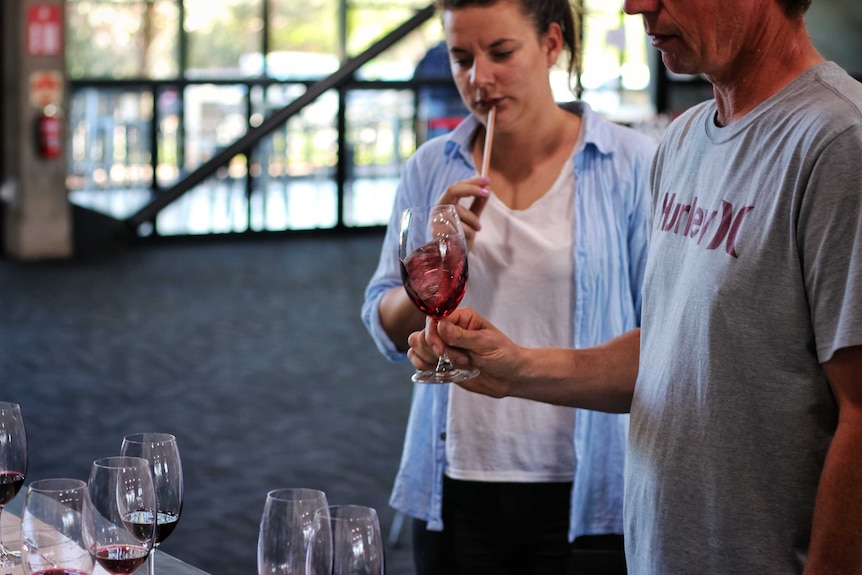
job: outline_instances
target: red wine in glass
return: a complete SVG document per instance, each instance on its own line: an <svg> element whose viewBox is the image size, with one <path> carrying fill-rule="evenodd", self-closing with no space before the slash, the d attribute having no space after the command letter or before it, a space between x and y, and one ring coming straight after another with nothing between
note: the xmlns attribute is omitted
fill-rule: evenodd
<svg viewBox="0 0 862 575"><path fill-rule="evenodd" d="M89 575L82 571L75 570L66 568L49 568L41 570L35 571L31 575Z"/></svg>
<svg viewBox="0 0 862 575"><path fill-rule="evenodd" d="M0 505L5 505L12 501L23 485L25 477L23 473L12 471L0 471Z"/></svg>
<svg viewBox="0 0 862 575"><path fill-rule="evenodd" d="M401 271L403 283L409 297L422 312L436 319L442 319L456 309L463 297L466 289L468 273L467 257L461 244L447 239L433 241L420 248L401 262Z"/></svg>
<svg viewBox="0 0 862 575"><path fill-rule="evenodd" d="M118 544L114 545L107 545L96 548L93 554L96 561L106 570L115 575L125 575L133 573L145 562L149 554L150 550L146 547L128 544Z"/></svg>
<svg viewBox="0 0 862 575"><path fill-rule="evenodd" d="M447 316L460 304L465 292L468 276L468 262L466 241L461 223L454 205L440 203L440 205L409 208L402 213L399 246L399 254L402 282L409 297L416 307L430 317L438 320ZM412 378L414 382L433 383L446 383L462 381L477 376L478 370L456 368L449 360L444 349L434 370L417 371Z"/></svg>
<svg viewBox="0 0 862 575"><path fill-rule="evenodd" d="M152 511L138 511L128 514L123 521L127 528L134 533L140 538L146 538L147 534L153 531ZM160 542L167 538L176 526L180 515L162 512L158 512L154 541Z"/></svg>
<svg viewBox="0 0 862 575"><path fill-rule="evenodd" d="M160 512L157 515L157 524L155 536L155 543L157 544L163 541L171 534L178 524L180 514Z"/></svg>

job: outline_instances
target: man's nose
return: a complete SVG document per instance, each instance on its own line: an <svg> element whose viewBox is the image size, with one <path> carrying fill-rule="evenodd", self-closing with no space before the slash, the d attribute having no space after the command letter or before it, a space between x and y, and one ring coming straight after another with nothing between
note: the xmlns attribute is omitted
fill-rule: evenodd
<svg viewBox="0 0 862 575"><path fill-rule="evenodd" d="M623 9L626 14L633 15L654 12L658 11L661 1L662 0L624 0Z"/></svg>

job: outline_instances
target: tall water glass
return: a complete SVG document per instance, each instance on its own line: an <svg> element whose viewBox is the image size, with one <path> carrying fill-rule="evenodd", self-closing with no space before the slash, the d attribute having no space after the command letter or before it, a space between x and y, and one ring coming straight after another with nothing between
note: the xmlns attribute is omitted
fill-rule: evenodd
<svg viewBox="0 0 862 575"><path fill-rule="evenodd" d="M144 564L152 548L156 529L156 503L149 461L136 457L116 456L99 459L93 462L88 483L88 496L85 501L83 528L84 540L88 550L102 569L114 575L130 575Z"/></svg>
<svg viewBox="0 0 862 575"><path fill-rule="evenodd" d="M320 490L305 488L282 488L268 492L260 524L257 552L257 575L306 575L306 554L311 536L315 510L329 506L325 494Z"/></svg>
<svg viewBox="0 0 862 575"><path fill-rule="evenodd" d="M21 520L22 562L26 575L91 575L95 562L84 544L82 525L82 513L87 493L86 483L78 479L64 478L50 478L32 482L27 489Z"/></svg>
<svg viewBox="0 0 862 575"><path fill-rule="evenodd" d="M384 575L384 550L378 516L376 510L370 507L355 505L337 505L317 510L315 514L312 537L307 555L308 575Z"/></svg>
<svg viewBox="0 0 862 575"><path fill-rule="evenodd" d="M2 514L4 506L12 500L23 486L28 465L28 442L19 404L8 402L0 402L0 525L2 525ZM20 560L20 552L6 547L0 537L0 566L5 567L16 565Z"/></svg>
<svg viewBox="0 0 862 575"><path fill-rule="evenodd" d="M179 520L183 504L183 476L181 460L176 437L169 433L146 432L126 435L121 442L121 455L140 457L150 462L156 496L157 522L154 544L148 559L148 575L155 575L155 550L174 530Z"/></svg>

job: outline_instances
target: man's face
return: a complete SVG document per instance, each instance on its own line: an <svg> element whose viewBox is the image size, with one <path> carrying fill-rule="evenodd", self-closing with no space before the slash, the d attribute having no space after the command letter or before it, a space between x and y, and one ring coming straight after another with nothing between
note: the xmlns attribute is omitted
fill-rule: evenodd
<svg viewBox="0 0 862 575"><path fill-rule="evenodd" d="M669 70L683 74L705 74L709 77L724 78L738 70L742 59L753 52L758 46L758 32L768 15L767 7L775 0L624 0L624 11L629 14L642 14L646 31L652 45L662 52L662 59Z"/></svg>

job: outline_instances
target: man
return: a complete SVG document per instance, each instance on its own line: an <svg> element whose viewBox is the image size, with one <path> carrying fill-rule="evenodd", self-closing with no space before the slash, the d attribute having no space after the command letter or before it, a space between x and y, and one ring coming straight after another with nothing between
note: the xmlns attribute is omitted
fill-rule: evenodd
<svg viewBox="0 0 862 575"><path fill-rule="evenodd" d="M579 350L519 348L473 310L458 310L447 320L410 335L410 359L417 368L429 366L445 341L453 361L481 369L481 375L460 385L494 397L515 396L597 410L631 412L625 491L626 554L630 574L862 574L862 157L862 86L816 53L802 19L810 0L625 0L625 12L643 16L647 34L672 72L703 75L713 84L715 100L693 107L671 125L658 151L652 175L650 246L645 279L642 327L598 347Z"/></svg>

